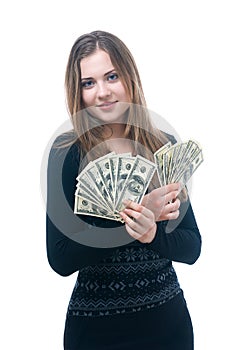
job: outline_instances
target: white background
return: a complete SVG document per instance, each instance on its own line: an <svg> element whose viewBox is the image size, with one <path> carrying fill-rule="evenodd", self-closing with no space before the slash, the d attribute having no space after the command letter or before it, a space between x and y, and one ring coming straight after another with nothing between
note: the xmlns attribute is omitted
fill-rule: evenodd
<svg viewBox="0 0 234 350"><path fill-rule="evenodd" d="M68 54L76 38L82 34L97 29L107 30L120 37L133 53L140 71L148 107L159 114L175 127L183 140L191 137L199 141L203 148L205 160L194 176L192 191L192 203L203 240L202 257L192 266L175 264L181 285L184 291L193 321L195 336L195 350L233 349L233 258L233 175L233 135L231 122L234 115L234 50L233 46L234 20L233 2L225 0L215 1L202 0L126 1L86 0L80 1L9 1L1 2L0 14L1 50L0 80L1 86L1 196L1 297L0 301L1 329L1 348L5 350L11 349L38 350L61 350L66 309L76 276L61 277L52 271L47 261L45 242L45 210L40 191L40 170L43 154L47 144L54 132L68 117L65 104L63 83Z"/></svg>

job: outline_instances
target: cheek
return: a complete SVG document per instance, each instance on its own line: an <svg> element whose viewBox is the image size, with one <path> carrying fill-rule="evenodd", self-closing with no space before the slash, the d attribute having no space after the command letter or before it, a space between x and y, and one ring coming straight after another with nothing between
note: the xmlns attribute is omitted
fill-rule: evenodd
<svg viewBox="0 0 234 350"><path fill-rule="evenodd" d="M93 95L92 90L83 90L81 94L83 102L86 107L90 106L94 104L94 93Z"/></svg>
<svg viewBox="0 0 234 350"><path fill-rule="evenodd" d="M127 89L128 88L124 88L126 87L121 83L119 90L122 98L123 103L124 102L131 102L131 98Z"/></svg>

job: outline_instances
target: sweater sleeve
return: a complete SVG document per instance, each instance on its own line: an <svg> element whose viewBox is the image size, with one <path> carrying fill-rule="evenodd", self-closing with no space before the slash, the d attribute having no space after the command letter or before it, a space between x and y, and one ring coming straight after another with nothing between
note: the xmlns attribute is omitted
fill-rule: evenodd
<svg viewBox="0 0 234 350"><path fill-rule="evenodd" d="M96 264L115 250L118 245L124 244L128 244L130 240L125 229L124 225L114 222L110 224L108 220L87 216L87 217L75 215L73 211L74 205L74 197L76 186L76 180L79 165L77 144L69 148L51 148L48 161L47 174L47 201L46 224L46 239L47 255L49 263L53 270L63 276L67 276L75 272L88 265Z"/></svg>
<svg viewBox="0 0 234 350"><path fill-rule="evenodd" d="M191 264L195 263L198 258L199 258L201 250L201 237L196 221L191 205L189 201L188 201L181 204L180 210L180 214L177 220L159 222L156 235L154 240L149 244L149 247L157 251L159 255L173 261Z"/></svg>

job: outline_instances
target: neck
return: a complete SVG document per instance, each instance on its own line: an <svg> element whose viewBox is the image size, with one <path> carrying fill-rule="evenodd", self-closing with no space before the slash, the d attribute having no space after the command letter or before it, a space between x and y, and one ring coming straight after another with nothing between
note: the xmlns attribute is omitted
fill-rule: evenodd
<svg viewBox="0 0 234 350"><path fill-rule="evenodd" d="M125 124L115 123L111 123L113 124L108 124L106 127L106 134L111 136L108 137L108 139L124 138L125 126L126 128Z"/></svg>

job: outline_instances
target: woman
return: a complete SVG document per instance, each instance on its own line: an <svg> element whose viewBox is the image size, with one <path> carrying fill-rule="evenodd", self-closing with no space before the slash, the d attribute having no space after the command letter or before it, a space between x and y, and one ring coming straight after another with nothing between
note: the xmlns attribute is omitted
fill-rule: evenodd
<svg viewBox="0 0 234 350"><path fill-rule="evenodd" d="M56 272L65 277L79 271L77 281L70 300L67 313L64 336L64 350L82 349L110 349L185 350L193 349L193 329L187 306L171 261L193 264L199 258L201 246L201 238L189 200L186 196L181 196L179 183L158 187L157 179L153 179L147 193L140 204L133 202L125 203L126 208L120 212L123 223L90 216L77 215L73 213L77 174L91 161L109 152L139 154L151 160L154 152L170 140L174 143L174 138L153 128L147 110L140 79L133 57L122 41L112 34L100 31L96 31L78 38L71 50L67 66L65 84L68 107L74 129L69 133L58 138L51 150L48 163L47 230L47 250L49 263ZM167 223L173 219L173 232L166 233Z"/></svg>

